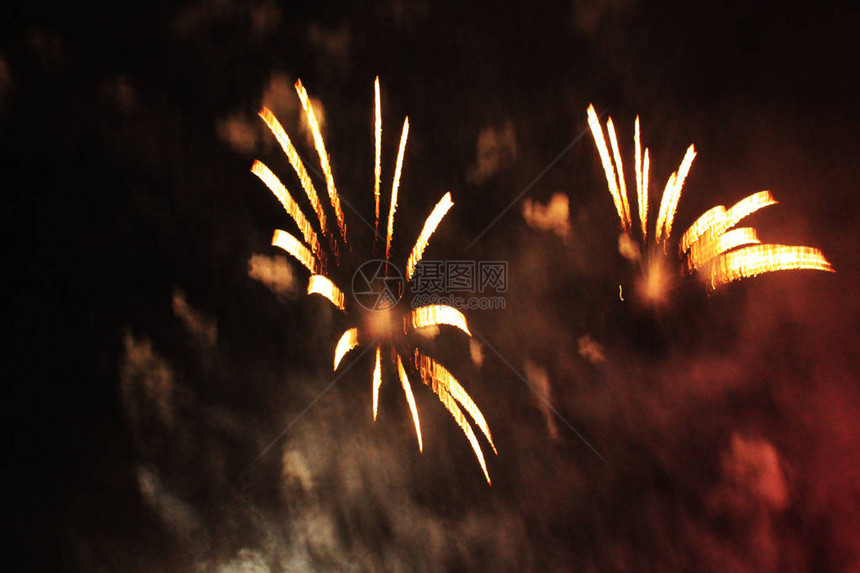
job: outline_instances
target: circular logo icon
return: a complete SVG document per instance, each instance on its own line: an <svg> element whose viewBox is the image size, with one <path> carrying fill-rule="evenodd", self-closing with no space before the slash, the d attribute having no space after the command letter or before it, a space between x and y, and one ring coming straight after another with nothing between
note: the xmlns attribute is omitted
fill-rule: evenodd
<svg viewBox="0 0 860 573"><path fill-rule="evenodd" d="M352 279L352 292L355 299L358 304L368 310L375 311L384 311L393 307L401 300L403 293L403 277L399 270L393 265L385 260L373 259L362 264L355 272Z"/></svg>

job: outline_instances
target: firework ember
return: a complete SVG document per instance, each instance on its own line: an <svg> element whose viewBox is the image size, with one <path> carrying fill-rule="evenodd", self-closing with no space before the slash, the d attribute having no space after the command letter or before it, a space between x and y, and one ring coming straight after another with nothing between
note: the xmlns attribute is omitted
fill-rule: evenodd
<svg viewBox="0 0 860 573"><path fill-rule="evenodd" d="M333 366L336 371L349 351L363 344L372 344L375 348L375 358L372 376L373 420L377 419L380 388L383 381L383 356L390 357L396 369L409 406L417 436L419 451L423 451L423 442L417 408L405 364L410 365L426 385L430 387L466 435L488 483L490 479L483 453L473 430L463 411L467 412L496 454L496 449L484 416L466 391L448 370L407 341L407 335L422 328L449 326L471 336L465 316L457 309L444 305L430 305L417 308L408 315L396 316L394 308L374 309L364 313L360 326L347 329L341 336L335 348ZM346 314L359 309L348 309L348 299L327 273L326 252L313 226L282 182L261 161L255 161L251 169L274 194L298 228L304 243L286 231L276 230L271 244L281 248L301 263L310 273L307 293L320 295ZM322 235L329 238L334 261L339 261L336 237L326 226L326 217L313 184L299 155L280 123L271 111L264 107L259 114L280 144L299 180L316 215ZM347 242L346 227L327 152L312 106L304 86L298 81L295 87L310 126L337 224L337 233L345 246ZM411 279L435 230L453 204L450 193L446 193L428 216L407 260L406 281ZM407 117L403 125L392 184L385 243L385 273L388 277L396 207L409 126ZM375 143L374 188L375 229L379 230L381 161L381 111L379 81L375 81L374 139ZM408 356L412 359L404 362L402 356ZM391 351L383 353L383 347Z"/></svg>
<svg viewBox="0 0 860 573"><path fill-rule="evenodd" d="M721 205L708 210L693 223L680 239L679 254L684 259L683 273L701 272L706 278L709 291L733 281L773 271L807 269L833 272L832 267L820 251L809 247L793 247L761 243L754 227L733 228L742 220L763 208L777 203L769 191L761 191L750 195L728 209ZM624 257L640 264L643 275L638 284L640 295L651 303L664 302L675 276L683 274L670 270L667 255L674 219L685 181L696 155L695 147L690 144L677 171L670 175L663 191L651 245L648 241L648 217L649 152L647 148L642 152L639 117L636 117L634 138L635 148L634 165L641 232L641 245L634 238L622 161L612 118L607 119L607 129L612 149L611 157L595 108L591 104L587 111L589 127L597 148L609 189L620 220L622 234L619 239L619 250Z"/></svg>

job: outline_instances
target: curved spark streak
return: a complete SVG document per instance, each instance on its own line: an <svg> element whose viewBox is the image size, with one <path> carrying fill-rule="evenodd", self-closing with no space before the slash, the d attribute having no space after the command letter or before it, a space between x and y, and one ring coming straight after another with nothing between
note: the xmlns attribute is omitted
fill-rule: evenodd
<svg viewBox="0 0 860 573"><path fill-rule="evenodd" d="M379 390L381 386L381 348L377 345L375 360L375 365L373 373L373 420L377 420L378 398Z"/></svg>
<svg viewBox="0 0 860 573"><path fill-rule="evenodd" d="M396 210L398 193L403 160L409 128L409 124L408 117L406 117L403 125L392 188L387 228L386 251L386 262L390 257L390 250L393 234L394 215Z"/></svg>
<svg viewBox="0 0 860 573"><path fill-rule="evenodd" d="M712 240L732 228L745 218L763 208L778 203L769 191L761 191L752 194L739 201L728 210L722 205L715 206L707 211L698 218L682 236L679 249L682 254L687 251L704 236L708 235Z"/></svg>
<svg viewBox="0 0 860 573"><path fill-rule="evenodd" d="M321 275L312 275L309 279L307 294L319 294L328 300L341 311L345 310L345 298L344 294L328 277Z"/></svg>
<svg viewBox="0 0 860 573"><path fill-rule="evenodd" d="M333 370L337 370L338 367L343 357L351 350L358 346L358 328L350 328L343 333L336 346L334 360L334 366Z"/></svg>
<svg viewBox="0 0 860 573"><path fill-rule="evenodd" d="M397 355L397 365L398 373L411 413L417 437L420 452L423 452L423 445L419 417L410 382L409 381L404 367L400 355Z"/></svg>
<svg viewBox="0 0 860 573"><path fill-rule="evenodd" d="M320 225L320 229L325 233L326 228L326 217L316 190L302 161L296 149L282 126L272 111L264 105L258 115L262 118L276 138L298 177L317 217Z"/></svg>
<svg viewBox="0 0 860 573"><path fill-rule="evenodd" d="M328 156L318 123L312 106L301 80L297 80L295 87L312 132L315 147L319 157L321 167L323 171L331 204L334 209L342 239L346 244L346 229L343 212L340 203L339 197L335 185Z"/></svg>
<svg viewBox="0 0 860 573"><path fill-rule="evenodd" d="M273 193L279 201L289 216L294 220L306 242L318 258L321 254L319 241L317 236L310 223L288 191L275 174L264 164L258 160L255 160L251 168L251 172L255 174Z"/></svg>
<svg viewBox="0 0 860 573"><path fill-rule="evenodd" d="M289 233L282 230L278 229L273 232L272 245L282 249L292 256L308 269L312 274L316 274L319 266L311 251Z"/></svg>
<svg viewBox="0 0 860 573"><path fill-rule="evenodd" d="M696 241L697 241L703 236L724 223L726 216L726 208L722 205L718 205L704 212L687 230L682 236L680 241L679 248L682 253L688 251Z"/></svg>
<svg viewBox="0 0 860 573"><path fill-rule="evenodd" d="M429 385L447 410L464 432L478 460L487 481L491 486L491 481L486 466L485 459L475 434L457 403L444 384L434 378L424 382Z"/></svg>
<svg viewBox="0 0 860 573"><path fill-rule="evenodd" d="M712 290L733 281L765 273L783 270L799 270L803 269L835 272L831 265L819 250L814 248L801 246L790 246L774 244L764 244L749 246L723 254L716 260L711 268L709 285Z"/></svg>
<svg viewBox="0 0 860 573"><path fill-rule="evenodd" d="M407 261L407 267L406 278L407 282L411 279L417 266L420 261L427 246L430 238L448 211L453 205L450 192L446 192L426 220L423 227Z"/></svg>
<svg viewBox="0 0 860 573"><path fill-rule="evenodd" d="M589 127L598 150L605 175L614 203L623 227L625 223L624 211L615 173L600 123L595 110L591 103L587 109Z"/></svg>
<svg viewBox="0 0 860 573"><path fill-rule="evenodd" d="M607 127L613 152L617 180L622 209L624 214L622 224L625 230L629 230L632 224L630 211L622 162L615 129L611 117L607 122Z"/></svg>
<svg viewBox="0 0 860 573"><path fill-rule="evenodd" d="M664 242L669 240L673 222L684 183L696 154L695 147L691 144L688 148L677 172L672 174L668 182L661 201L656 230L658 243L662 239Z"/></svg>
<svg viewBox="0 0 860 573"><path fill-rule="evenodd" d="M726 211L726 229L732 228L739 222L748 216L767 206L774 205L778 203L769 191L765 190L750 195L739 201Z"/></svg>
<svg viewBox="0 0 860 573"><path fill-rule="evenodd" d="M469 413L475 423L483 433L494 451L497 454L489 429L482 413L465 390L451 373L443 366L431 358L416 351L416 367L425 383L436 382L443 386L448 393Z"/></svg>
<svg viewBox="0 0 860 573"><path fill-rule="evenodd" d="M448 325L459 329L471 337L467 324L466 319L462 312L450 306L444 305L427 305L413 310L411 316L412 327L416 329L431 326Z"/></svg>
<svg viewBox="0 0 860 573"><path fill-rule="evenodd" d="M381 169L381 136L382 130L381 107L380 88L378 75L375 79L375 119L374 123L375 127L375 167L374 172L375 182L374 186L375 208L375 230L378 235L380 208L380 191Z"/></svg>
<svg viewBox="0 0 860 573"><path fill-rule="evenodd" d="M760 243L754 228L748 227L743 227L726 232L713 239L706 235L692 246L687 263L688 270L693 272L719 255L740 247Z"/></svg>

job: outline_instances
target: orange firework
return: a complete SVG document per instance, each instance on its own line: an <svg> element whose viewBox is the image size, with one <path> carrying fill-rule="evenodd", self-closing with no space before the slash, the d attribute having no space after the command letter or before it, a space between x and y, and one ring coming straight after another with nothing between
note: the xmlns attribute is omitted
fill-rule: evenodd
<svg viewBox="0 0 860 573"><path fill-rule="evenodd" d="M373 420L377 417L379 392L383 377L382 358L390 359L400 381L411 413L420 452L423 448L420 422L407 368L417 374L425 385L430 387L466 435L488 483L490 479L483 454L471 424L476 426L496 453L489 428L483 415L467 392L448 370L407 341L409 334L428 327L450 326L471 337L465 316L458 309L445 305L427 305L396 317L392 308L369 310L358 325L347 329L341 336L335 348L333 366L336 371L346 355L357 346L372 344L376 350L372 378ZM348 299L327 273L327 256L317 232L330 239L333 258L338 261L337 239L347 243L346 226L324 142L311 104L304 86L298 81L295 86L310 127L336 221L336 230L327 229L327 220L316 190L298 153L278 120L268 108L263 108L259 114L281 146L298 178L316 216L317 230L283 184L261 161L255 161L251 169L273 193L296 225L304 242L284 230L275 230L272 242L300 262L310 273L307 293L320 295L344 313L350 311ZM407 260L406 281L411 280L431 237L453 203L450 193L446 193L427 218ZM392 184L385 240L385 276L388 277L397 199L409 128L407 117L403 125ZM375 229L379 231L381 160L381 111L379 83L378 77L375 82L374 137L375 147L374 192ZM470 425L464 410L473 421Z"/></svg>
<svg viewBox="0 0 860 573"><path fill-rule="evenodd" d="M624 257L640 263L643 273L638 286L640 295L652 303L664 301L675 275L698 272L705 276L709 291L733 281L773 271L806 269L833 271L830 264L819 250L808 247L795 247L760 243L755 228L747 227L735 228L740 221L759 210L777 203L769 191L761 191L748 196L728 209L721 205L708 210L693 223L680 239L679 253L684 262L681 273L671 273L668 268L667 253L675 215L685 181L696 155L694 146L690 145L677 171L671 174L664 189L651 242L648 241L648 212L649 150L642 150L638 115L635 121L634 143L635 147L634 167L641 232L641 244L636 241L627 197L625 179L615 129L610 117L606 123L613 153L610 157L603 131L593 105L589 105L587 112L589 127L596 144L611 195L620 219L622 233L619 239L619 250Z"/></svg>

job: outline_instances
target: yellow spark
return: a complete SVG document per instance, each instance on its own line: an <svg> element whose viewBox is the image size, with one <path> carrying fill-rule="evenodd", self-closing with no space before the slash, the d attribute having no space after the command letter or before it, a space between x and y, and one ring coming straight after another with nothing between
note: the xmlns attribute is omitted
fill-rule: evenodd
<svg viewBox="0 0 860 573"><path fill-rule="evenodd" d="M318 219L322 232L326 233L326 218L316 190L298 153L284 129L272 111L264 105L259 114L276 138L298 177Z"/></svg>
<svg viewBox="0 0 860 573"><path fill-rule="evenodd" d="M625 224L625 218L624 211L615 173L600 123L595 110L591 103L587 109L589 127L598 150L608 185L611 194L623 228Z"/></svg>
<svg viewBox="0 0 860 573"><path fill-rule="evenodd" d="M488 427L483 415L472 399L451 373L443 366L431 358L415 351L416 367L425 383L432 380L444 387L449 394L469 413L475 423L484 434L495 453L497 453Z"/></svg>
<svg viewBox="0 0 860 573"><path fill-rule="evenodd" d="M425 384L429 385L434 392L466 435L478 460L487 481L491 486L491 481L486 466L485 460L481 449L474 432L462 412L454 397L444 382L438 378L433 376L432 370L428 372L423 369L419 371ZM432 360L422 355L421 360ZM416 350L416 358L418 354Z"/></svg>
<svg viewBox="0 0 860 573"><path fill-rule="evenodd" d="M739 201L728 210L722 204L711 208L698 218L682 236L680 243L680 250L682 254L690 249L692 245L706 235L713 240L732 228L745 218L763 208L777 203L769 191L761 191L752 194Z"/></svg>
<svg viewBox="0 0 860 573"><path fill-rule="evenodd" d="M448 325L459 329L471 337L467 324L466 319L462 312L450 306L444 305L427 305L413 310L411 316L412 327L417 329L431 326Z"/></svg>
<svg viewBox="0 0 860 573"><path fill-rule="evenodd" d="M322 170L324 175L331 204L334 209L342 239L346 244L346 229L343 212L340 203L339 197L335 186L328 155L326 151L324 142L314 111L313 107L309 100L306 90L300 80L297 80L295 87L304 110L313 136L315 147L319 157Z"/></svg>
<svg viewBox="0 0 860 573"><path fill-rule="evenodd" d="M615 164L615 169L623 214L622 221L622 225L625 230L629 230L631 226L631 218L629 205L627 195L626 186L622 162L614 125L610 117L607 123L607 127L613 152Z"/></svg>
<svg viewBox="0 0 860 573"><path fill-rule="evenodd" d="M682 236L680 242L680 249L681 253L688 251L695 242L706 233L710 233L714 235L711 231L718 228L722 229L726 218L726 208L722 205L718 205L710 209L701 215L687 230Z"/></svg>
<svg viewBox="0 0 860 573"><path fill-rule="evenodd" d="M334 360L334 366L333 370L337 370L338 367L343 357L351 350L358 346L358 328L350 328L343 333L336 346Z"/></svg>
<svg viewBox="0 0 860 573"><path fill-rule="evenodd" d="M279 201L287 213L295 222L305 240L311 248L312 252L317 256L321 258L321 254L320 245L317 236L310 223L305 216L298 205L285 187L277 177L266 165L256 159L252 166L251 171L269 188Z"/></svg>
<svg viewBox="0 0 860 573"><path fill-rule="evenodd" d="M272 240L272 245L282 249L292 256L308 269L312 274L316 273L319 266L313 254L299 241L287 232L279 229L274 232Z"/></svg>
<svg viewBox="0 0 860 573"><path fill-rule="evenodd" d="M726 253L717 258L711 269L709 285L712 290L733 281L765 273L783 270L799 270L803 269L835 272L831 265L818 249L804 246L791 246L772 244L761 244L746 247Z"/></svg>
<svg viewBox="0 0 860 573"><path fill-rule="evenodd" d="M417 265L420 261L427 246L430 238L435 231L442 219L453 205L450 192L447 192L437 204L426 220L417 240L407 261L407 265L406 278L407 282L411 279Z"/></svg>
<svg viewBox="0 0 860 573"><path fill-rule="evenodd" d="M738 202L726 211L726 229L730 229L743 219L761 209L771 205L777 204L777 202L769 191L765 190L750 195Z"/></svg>
<svg viewBox="0 0 860 573"><path fill-rule="evenodd" d="M637 114L635 122L635 131L634 135L635 145L635 170L637 189L637 195L638 209L643 239L644 242L647 237L647 215L648 207L647 186L648 152L646 148L645 153L644 177L643 174L643 161L641 145L640 128L639 116Z"/></svg>
<svg viewBox="0 0 860 573"><path fill-rule="evenodd" d="M658 218L656 232L656 238L658 242L662 239L664 242L668 241L671 235L671 230L675 214L683 187L683 185L696 154L695 147L691 144L688 148L679 168L677 172L672 174L666 186L661 202Z"/></svg>
<svg viewBox="0 0 860 573"><path fill-rule="evenodd" d="M375 80L375 168L374 172L375 180L374 190L375 202L375 230L378 234L380 207L380 191L381 169L381 136L382 130L381 107L380 88L378 75Z"/></svg>
<svg viewBox="0 0 860 573"><path fill-rule="evenodd" d="M377 420L378 398L379 390L381 386L381 348L377 345L375 360L375 365L373 373L373 420Z"/></svg>
<svg viewBox="0 0 860 573"><path fill-rule="evenodd" d="M409 381L400 356L398 354L397 359L397 365L399 377L411 412L416 433L420 452L423 452L423 448L422 437L419 418L417 408Z"/></svg>
<svg viewBox="0 0 860 573"><path fill-rule="evenodd" d="M328 277L321 275L312 275L309 279L307 295L318 294L329 300L335 306L341 310L345 310L345 298L344 294Z"/></svg>
<svg viewBox="0 0 860 573"><path fill-rule="evenodd" d="M722 234L715 238L711 238L709 233L705 235L691 247L687 263L688 271L694 271L721 254L743 246L761 243L754 228L748 227L742 227Z"/></svg>
<svg viewBox="0 0 860 573"><path fill-rule="evenodd" d="M390 257L390 249L393 236L393 231L394 217L397 204L398 189L400 180L402 165L409 128L408 116L406 117L403 125L392 188L387 229L386 250L386 262Z"/></svg>

